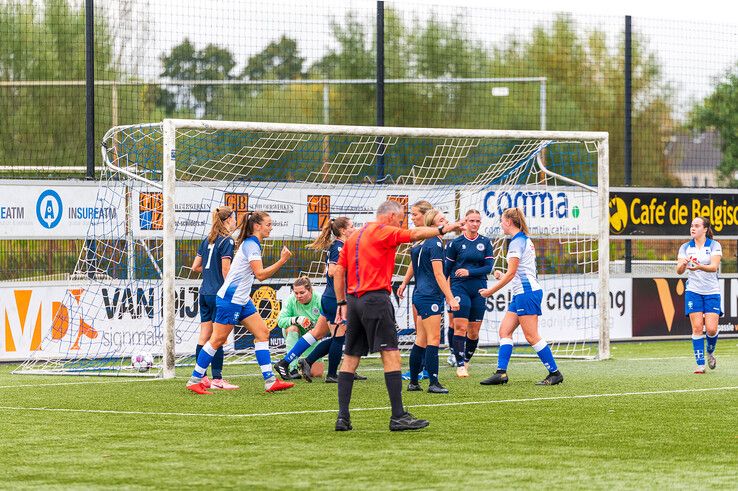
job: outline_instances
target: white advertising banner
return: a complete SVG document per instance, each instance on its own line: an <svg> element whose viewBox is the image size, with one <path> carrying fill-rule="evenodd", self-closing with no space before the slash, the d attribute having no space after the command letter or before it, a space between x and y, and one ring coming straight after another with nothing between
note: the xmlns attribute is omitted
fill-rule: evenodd
<svg viewBox="0 0 738 491"><path fill-rule="evenodd" d="M0 184L0 238L5 239L11 238L44 239L83 238L87 236L90 226L100 225L110 229L124 230L125 210L115 204L98 199L98 183L85 184L77 182L56 182L52 185L31 181L7 181Z"/></svg>
<svg viewBox="0 0 738 491"><path fill-rule="evenodd" d="M546 188L533 186L513 186L501 190L495 186L476 191L460 191L460 207L461 213L470 208L479 209L482 213L482 227L479 232L492 238L502 235L499 218L506 208L517 207L523 209L531 237L541 236L558 237L576 235L598 236L598 213L596 194L581 188L571 187Z"/></svg>
<svg viewBox="0 0 738 491"><path fill-rule="evenodd" d="M160 353L163 340L160 322L162 300L161 291L155 283L140 281L132 285L122 281L114 281L107 285L89 285L70 286L54 281L42 286L30 282L0 286L0 361L24 360L34 355L44 358L75 356L97 357L126 356L136 352ZM597 302L595 280L577 283L576 287L562 288L561 280L543 276L543 314L540 320L540 334L550 341L596 339ZM176 350L178 354L194 353L199 328L198 281L177 283L175 334ZM612 340L632 338L632 279L611 279L610 307ZM291 294L290 284L255 285L255 291L262 290L258 296L252 293L268 325L273 328L282 302ZM481 343L498 343L497 331L510 299L509 291L505 289L487 300L487 310L481 332ZM402 301L392 294L402 341L412 341L409 299L412 295L412 286ZM516 331L515 342L525 344L522 333ZM272 344L280 344L281 335L277 328ZM315 291L321 293L324 286L316 285Z"/></svg>

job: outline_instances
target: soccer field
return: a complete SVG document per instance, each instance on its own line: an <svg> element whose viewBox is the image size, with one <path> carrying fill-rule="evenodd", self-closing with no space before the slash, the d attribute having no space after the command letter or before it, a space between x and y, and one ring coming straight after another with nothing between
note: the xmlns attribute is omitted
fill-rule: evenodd
<svg viewBox="0 0 738 491"><path fill-rule="evenodd" d="M451 368L442 368L441 379L452 392L447 396L404 392L405 403L416 416L431 420L429 428L418 432L391 433L388 429L389 409L383 378L376 359L365 363L360 370L370 380L355 383L352 404L353 431L339 434L333 430L337 405L336 384L298 382L291 391L266 395L256 366L226 367L228 378L242 386L241 390L198 396L184 390L186 369L180 369L176 381L99 378L14 376L9 365L0 367L1 416L4 462L0 487L129 488L243 488L254 485L258 489L368 489L613 488L735 488L738 477L736 454L738 442L738 339L723 339L718 343L718 368L704 375L692 375L693 362L689 341L612 345L613 359L602 362L561 360L560 366L566 378L562 386L542 387L532 385L546 374L537 359L512 359L509 385L485 387L477 383L492 371L495 358L475 358L469 379L456 379Z"/></svg>

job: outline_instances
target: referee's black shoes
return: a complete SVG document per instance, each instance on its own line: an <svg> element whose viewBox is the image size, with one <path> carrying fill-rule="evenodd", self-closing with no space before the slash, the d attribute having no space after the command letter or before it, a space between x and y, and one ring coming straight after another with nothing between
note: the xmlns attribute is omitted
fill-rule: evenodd
<svg viewBox="0 0 738 491"><path fill-rule="evenodd" d="M352 427L350 419L342 418L343 417L338 417L335 426L335 431L348 431L352 430Z"/></svg>
<svg viewBox="0 0 738 491"><path fill-rule="evenodd" d="M418 430L426 427L429 425L429 421L415 418L412 414L406 411L405 413L398 417L391 417L389 425L391 431L395 431Z"/></svg>
<svg viewBox="0 0 738 491"><path fill-rule="evenodd" d="M555 385L563 382L564 378L560 371L557 371L549 373L542 381L536 382L536 385L542 385L546 386L551 385Z"/></svg>

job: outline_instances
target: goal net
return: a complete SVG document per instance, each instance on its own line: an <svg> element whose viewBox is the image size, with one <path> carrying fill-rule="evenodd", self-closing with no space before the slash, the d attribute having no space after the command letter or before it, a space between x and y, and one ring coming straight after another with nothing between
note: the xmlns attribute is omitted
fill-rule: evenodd
<svg viewBox="0 0 738 491"><path fill-rule="evenodd" d="M605 358L609 356L608 145L607 133L515 131L333 126L186 120L166 120L162 123L114 127L106 134L102 149L105 162L97 194L98 206L117 208L117 215L92 222L64 301L56 306L51 326L44 326L42 339L33 356L14 371L18 373L173 376L175 364L191 364L199 332L198 291L201 279L190 268L200 242L210 231L212 209L224 204L231 205L239 222L247 211L261 210L269 212L275 226L263 249L264 264L275 262L284 243L293 251L293 258L269 281L255 284L251 296L269 327L274 328L281 303L289 296L291 284L298 275L309 275L320 293L324 283L324 254L306 248L329 218L348 215L358 228L373 218L377 205L388 199L398 201L408 210L418 200L425 199L452 219L460 219L468 209L479 209L483 219L480 233L494 240L495 269L505 270L506 240L500 230L500 216L507 207L523 209L537 250L537 266L544 293L540 331L558 356ZM512 296L507 287L488 300L479 345L492 347L498 343L497 329ZM237 326L225 348L227 364L253 360L253 337ZM393 294L401 342L409 348L414 336L410 303L412 285L403 300ZM398 249L395 290L409 265L409 248ZM130 356L143 353L154 355L154 367L144 372L132 365ZM274 352L283 349L282 330L273 328L270 344ZM516 333L515 344L526 344L521 333ZM402 227L413 227L407 218Z"/></svg>

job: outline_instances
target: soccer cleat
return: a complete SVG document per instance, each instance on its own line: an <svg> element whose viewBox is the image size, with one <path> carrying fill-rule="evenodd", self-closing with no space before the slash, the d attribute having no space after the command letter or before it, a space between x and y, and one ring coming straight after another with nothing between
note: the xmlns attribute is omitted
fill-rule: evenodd
<svg viewBox="0 0 738 491"><path fill-rule="evenodd" d="M360 381L367 380L367 377L360 375L357 373L355 373L354 376L354 380L358 380Z"/></svg>
<svg viewBox="0 0 738 491"><path fill-rule="evenodd" d="M423 390L421 386L417 383L410 382L407 387L407 391L421 391Z"/></svg>
<svg viewBox="0 0 738 491"><path fill-rule="evenodd" d="M234 390L239 389L239 386L232 384L226 380L222 379L213 379L211 382L211 387L214 389L230 390Z"/></svg>
<svg viewBox="0 0 738 491"><path fill-rule="evenodd" d="M398 417L391 417L390 420L389 427L391 431L395 431L418 430L426 427L429 425L429 421L415 418L411 413L407 412Z"/></svg>
<svg viewBox="0 0 738 491"><path fill-rule="evenodd" d="M212 395L213 393L207 390L207 388L203 385L202 381L198 383L193 383L195 384L188 383L187 385L187 389L197 394L204 395Z"/></svg>
<svg viewBox="0 0 738 491"><path fill-rule="evenodd" d="M273 364L274 372L277 373L282 380L290 380L290 374L289 363L284 360L281 360Z"/></svg>
<svg viewBox="0 0 738 491"><path fill-rule="evenodd" d="M456 359L454 355L453 354L449 354L447 360L447 364L452 367L456 367L457 365Z"/></svg>
<svg viewBox="0 0 738 491"><path fill-rule="evenodd" d="M338 383L338 378L334 376L328 375L325 378L325 383Z"/></svg>
<svg viewBox="0 0 738 491"><path fill-rule="evenodd" d="M716 367L716 359L713 353L708 353L707 356L707 361L708 367L713 371Z"/></svg>
<svg viewBox="0 0 738 491"><path fill-rule="evenodd" d="M485 379L480 382L481 385L502 385L508 383L508 374L504 371L499 370L491 376Z"/></svg>
<svg viewBox="0 0 738 491"><path fill-rule="evenodd" d="M558 370L555 372L551 372L542 380L536 383L536 385L547 386L560 384L564 379L562 374Z"/></svg>
<svg viewBox="0 0 738 491"><path fill-rule="evenodd" d="M705 366L703 365L697 365L694 371L694 374L705 374Z"/></svg>
<svg viewBox="0 0 738 491"><path fill-rule="evenodd" d="M306 382L312 382L311 365L306 359L302 358L298 360L298 366L303 378Z"/></svg>
<svg viewBox="0 0 738 491"><path fill-rule="evenodd" d="M336 421L335 427L335 431L349 431L353 429L351 423L350 419L346 418L338 417Z"/></svg>
<svg viewBox="0 0 738 491"><path fill-rule="evenodd" d="M428 389L428 393L445 394L449 394L449 390L442 385L441 386L440 382L435 382L437 383L431 384L429 385Z"/></svg>
<svg viewBox="0 0 738 491"><path fill-rule="evenodd" d="M201 382L206 389L212 388L211 387L211 381L207 376L203 376L201 380Z"/></svg>
<svg viewBox="0 0 738 491"><path fill-rule="evenodd" d="M457 366L456 374L458 378L467 378L469 375L467 370L465 366L463 365L458 367Z"/></svg>
<svg viewBox="0 0 738 491"><path fill-rule="evenodd" d="M274 392L288 389L294 387L295 384L291 382L284 382L276 378L275 381L265 388L266 392Z"/></svg>

